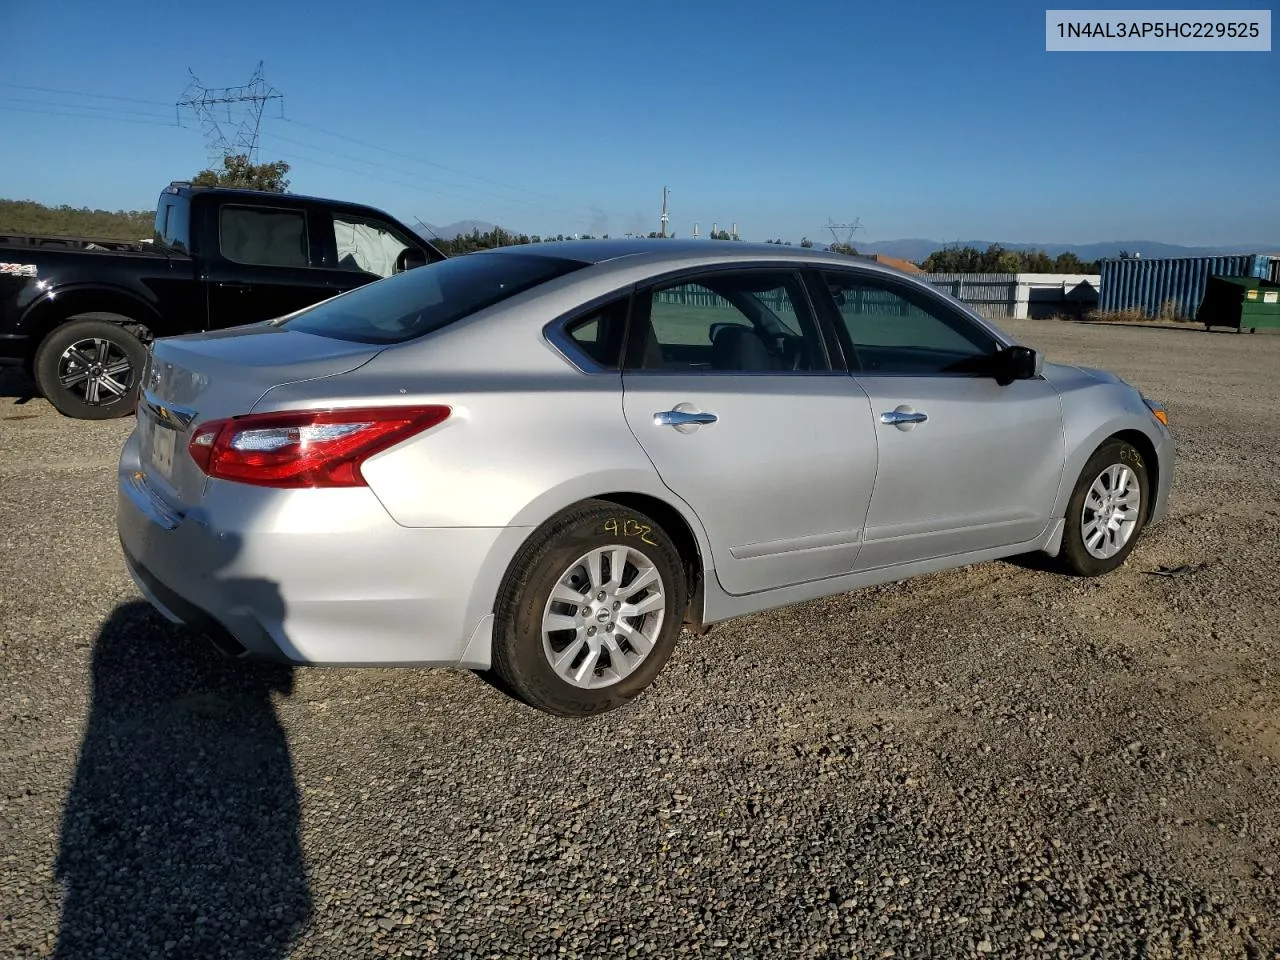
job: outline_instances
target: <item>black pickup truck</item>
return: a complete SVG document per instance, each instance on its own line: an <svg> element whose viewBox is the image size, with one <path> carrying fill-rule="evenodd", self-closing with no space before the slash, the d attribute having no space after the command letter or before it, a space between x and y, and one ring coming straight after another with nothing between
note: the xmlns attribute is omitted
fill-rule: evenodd
<svg viewBox="0 0 1280 960"><path fill-rule="evenodd" d="M136 243L52 237L0 236L0 362L22 362L44 396L66 417L104 420L133 412L148 343L154 338L246 324L282 316L356 287L417 266L446 259L442 252L381 211L355 204L303 196L173 183L159 195L153 239Z"/></svg>

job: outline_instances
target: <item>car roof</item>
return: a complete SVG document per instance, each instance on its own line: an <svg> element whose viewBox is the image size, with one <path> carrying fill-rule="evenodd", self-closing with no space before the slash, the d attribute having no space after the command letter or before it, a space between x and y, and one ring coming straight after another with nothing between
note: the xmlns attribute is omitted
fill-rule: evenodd
<svg viewBox="0 0 1280 960"><path fill-rule="evenodd" d="M794 261L852 267L897 276L905 276L904 272L869 259L810 248L759 242L663 238L612 238L547 241L485 249L468 255L494 255L523 254L563 258L595 265L626 259L640 258L654 265L670 261L690 264L747 260Z"/></svg>

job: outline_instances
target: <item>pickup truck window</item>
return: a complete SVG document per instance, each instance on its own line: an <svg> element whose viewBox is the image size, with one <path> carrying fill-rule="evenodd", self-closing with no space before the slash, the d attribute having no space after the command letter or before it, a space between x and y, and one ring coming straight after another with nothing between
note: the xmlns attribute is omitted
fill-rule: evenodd
<svg viewBox="0 0 1280 960"><path fill-rule="evenodd" d="M338 268L369 273L384 278L394 275L398 256L409 247L408 243L385 225L372 220L335 214L332 218L334 227Z"/></svg>
<svg viewBox="0 0 1280 960"><path fill-rule="evenodd" d="M222 256L231 261L242 264L290 267L310 267L307 233L306 215L302 212L275 208L227 205L221 208L219 222L219 246Z"/></svg>
<svg viewBox="0 0 1280 960"><path fill-rule="evenodd" d="M280 327L341 340L378 344L402 343L432 332L529 289L586 266L582 261L517 253L487 253L479 252L418 267L363 286L318 304L279 322Z"/></svg>
<svg viewBox="0 0 1280 960"><path fill-rule="evenodd" d="M187 241L189 229L189 206L185 201L174 199L164 201L158 208L155 227L156 239L171 250L184 253L188 252Z"/></svg>

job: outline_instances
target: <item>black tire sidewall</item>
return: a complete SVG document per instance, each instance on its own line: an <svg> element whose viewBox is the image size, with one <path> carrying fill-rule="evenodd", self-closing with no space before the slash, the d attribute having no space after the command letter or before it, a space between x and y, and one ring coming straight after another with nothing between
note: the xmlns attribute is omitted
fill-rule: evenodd
<svg viewBox="0 0 1280 960"><path fill-rule="evenodd" d="M42 395L63 415L74 419L99 420L122 418L134 412L139 384L147 357L147 347L127 330L118 324L100 320L72 320L59 325L42 341L35 354L33 366L34 377ZM87 338L100 338L109 340L125 352L133 365L133 383L127 396L109 405L95 406L87 403L59 384L58 365L62 353L74 342Z"/></svg>
<svg viewBox="0 0 1280 960"><path fill-rule="evenodd" d="M687 575L678 550L668 535L652 519L638 511L597 501L573 510L536 532L518 553L500 591L495 618L493 664L500 683L529 705L558 716L586 717L614 709L630 701L651 685L670 657L681 630L688 592ZM615 685L597 690L578 689L559 677L548 662L542 647L542 615L552 587L576 560L593 549L622 542L643 552L659 569L668 601L663 627L652 650L636 671ZM621 536L604 530L610 520L629 534Z"/></svg>
<svg viewBox="0 0 1280 960"><path fill-rule="evenodd" d="M1124 563L1142 535L1150 509L1150 479L1145 459L1141 452L1129 442L1119 439L1111 439L1102 444L1088 460L1079 477L1068 504L1062 551L1062 555L1070 571L1082 576L1098 576L1116 569ZM1083 508L1089 489L1097 477L1106 469L1117 463L1132 469L1138 479L1141 497L1138 524L1129 540L1117 554L1107 560L1094 557L1086 549L1083 537Z"/></svg>

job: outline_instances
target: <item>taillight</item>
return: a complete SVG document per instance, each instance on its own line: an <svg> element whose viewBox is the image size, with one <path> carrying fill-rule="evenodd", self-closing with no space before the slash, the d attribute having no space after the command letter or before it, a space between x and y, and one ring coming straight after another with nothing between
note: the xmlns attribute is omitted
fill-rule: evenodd
<svg viewBox="0 0 1280 960"><path fill-rule="evenodd" d="M277 487L349 487L366 485L359 468L371 456L446 420L452 411L446 406L388 407L247 415L204 423L194 433L187 449L198 467L210 477L255 485Z"/></svg>

